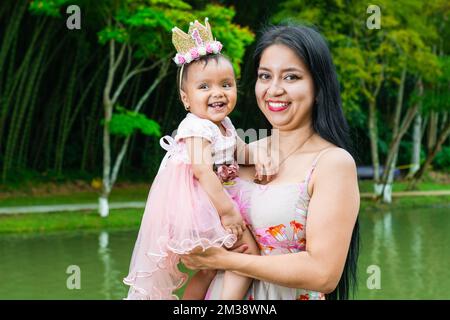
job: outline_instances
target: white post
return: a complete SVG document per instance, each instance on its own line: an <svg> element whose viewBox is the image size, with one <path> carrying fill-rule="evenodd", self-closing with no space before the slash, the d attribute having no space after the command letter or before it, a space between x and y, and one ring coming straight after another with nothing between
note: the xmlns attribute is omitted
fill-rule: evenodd
<svg viewBox="0 0 450 320"><path fill-rule="evenodd" d="M383 197L383 202L386 203L392 203L392 184L390 183L388 183L385 185Z"/></svg>
<svg viewBox="0 0 450 320"><path fill-rule="evenodd" d="M377 183L375 183L374 186L374 192L376 196L380 196L382 193L383 188L383 184Z"/></svg>
<svg viewBox="0 0 450 320"><path fill-rule="evenodd" d="M99 212L101 217L107 217L109 214L109 209L108 198L103 196L100 196L99 199Z"/></svg>

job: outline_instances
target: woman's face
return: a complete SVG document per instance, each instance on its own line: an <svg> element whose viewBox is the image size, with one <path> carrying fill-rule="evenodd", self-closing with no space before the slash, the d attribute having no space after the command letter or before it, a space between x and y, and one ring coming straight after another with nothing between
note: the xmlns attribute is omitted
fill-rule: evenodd
<svg viewBox="0 0 450 320"><path fill-rule="evenodd" d="M255 88L256 99L259 107L273 127L282 130L290 130L310 125L312 120L312 109L314 101L314 85L312 76L308 69L302 60L297 56L295 52L285 45L276 44L270 46L263 51L257 72L257 80Z"/></svg>

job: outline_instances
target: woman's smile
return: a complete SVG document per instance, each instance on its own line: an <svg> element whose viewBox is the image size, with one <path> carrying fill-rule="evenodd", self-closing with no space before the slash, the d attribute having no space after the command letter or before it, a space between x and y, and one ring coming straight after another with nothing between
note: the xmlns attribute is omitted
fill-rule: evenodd
<svg viewBox="0 0 450 320"><path fill-rule="evenodd" d="M266 103L267 106L270 111L275 112L280 112L286 110L291 104L291 102L274 100L267 100Z"/></svg>

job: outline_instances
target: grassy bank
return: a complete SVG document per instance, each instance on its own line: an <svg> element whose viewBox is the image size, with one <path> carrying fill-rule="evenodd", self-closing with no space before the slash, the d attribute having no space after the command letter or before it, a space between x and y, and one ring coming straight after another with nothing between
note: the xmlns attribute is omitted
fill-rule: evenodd
<svg viewBox="0 0 450 320"><path fill-rule="evenodd" d="M79 230L98 229L104 229L108 230L117 229L138 228L143 214L143 209L119 209L111 210L109 218L101 218L96 211L61 212L6 215L0 215L0 234L13 233L25 233ZM17 192L0 193L0 207L67 204L97 203L98 193L88 185L67 185L54 185L31 189L23 189ZM360 214L376 211L390 211L439 207L445 206L450 208L450 196L419 196L417 197L397 197L393 199L393 203L389 205L377 203L369 199L362 199ZM110 198L111 202L140 201L145 202L148 194L149 185L145 184L119 184L113 191ZM439 190L450 190L450 185L439 182L426 182L420 185L420 191ZM370 192L372 187L371 181L360 181L360 192ZM394 191L404 191L407 183L397 182L394 187Z"/></svg>
<svg viewBox="0 0 450 320"><path fill-rule="evenodd" d="M23 189L15 191L4 192L0 192L0 207L28 206L70 204L75 204L98 203L99 191L86 184L78 187L66 184L64 185L43 185L34 189ZM145 201L148 194L149 188L149 184L123 184L114 188L110 195L110 202Z"/></svg>
<svg viewBox="0 0 450 320"><path fill-rule="evenodd" d="M416 191L425 191L446 190L450 190L450 183L442 182L430 182L426 181L419 184ZM363 180L359 182L360 193L368 193L366 192L373 193L373 182L369 180ZM408 191L407 188L409 183L407 182L400 181L394 183L393 188L393 192L397 192Z"/></svg>
<svg viewBox="0 0 450 320"><path fill-rule="evenodd" d="M0 234L13 233L43 233L55 231L62 231L96 229L110 230L119 229L138 228L140 224L143 212L143 209L119 209L112 210L107 218L101 218L96 211L64 212L5 215L0 215ZM391 211L423 208L427 208L431 209L438 206L448 206L450 209L450 196L440 196L438 197L409 197L394 199L394 203L390 205L381 204L377 204L369 200L362 200L360 214L376 211Z"/></svg>
<svg viewBox="0 0 450 320"><path fill-rule="evenodd" d="M13 233L40 233L56 231L82 230L95 229L111 230L118 229L139 228L143 211L142 209L121 209L119 210L111 210L110 215L106 218L101 218L96 211L66 212L26 214L6 215L0 216L0 234Z"/></svg>

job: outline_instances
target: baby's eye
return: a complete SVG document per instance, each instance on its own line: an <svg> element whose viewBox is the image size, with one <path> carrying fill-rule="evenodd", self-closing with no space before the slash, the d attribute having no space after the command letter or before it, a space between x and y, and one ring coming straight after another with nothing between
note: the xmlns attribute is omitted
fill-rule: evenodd
<svg viewBox="0 0 450 320"><path fill-rule="evenodd" d="M225 88L229 88L232 87L231 83L226 82L224 83L223 84L224 89Z"/></svg>
<svg viewBox="0 0 450 320"><path fill-rule="evenodd" d="M208 89L208 85L206 84L201 84L199 87L199 89Z"/></svg>
<svg viewBox="0 0 450 320"><path fill-rule="evenodd" d="M300 78L296 75L294 74L290 74L286 76L285 79L288 80L297 80Z"/></svg>
<svg viewBox="0 0 450 320"><path fill-rule="evenodd" d="M261 80L266 80L270 78L270 75L266 73L260 73L259 75L258 73L258 78Z"/></svg>

